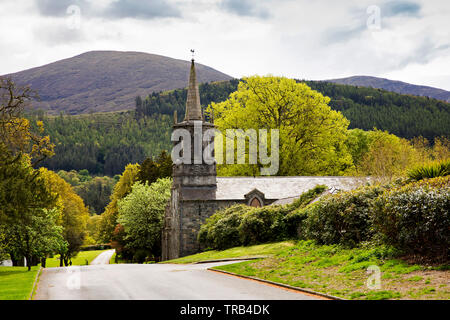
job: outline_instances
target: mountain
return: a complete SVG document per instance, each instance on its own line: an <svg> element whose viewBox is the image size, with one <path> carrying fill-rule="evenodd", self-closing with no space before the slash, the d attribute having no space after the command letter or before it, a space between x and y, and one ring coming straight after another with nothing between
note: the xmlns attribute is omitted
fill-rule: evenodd
<svg viewBox="0 0 450 320"><path fill-rule="evenodd" d="M135 105L135 97L141 95L147 95L153 92L163 91L186 87L188 79L189 66L190 62L157 55L138 52L92 51L67 59L62 60L43 66L7 75L13 78L19 85L29 85L34 89L38 91L41 101L33 104L34 107L46 110L51 114L59 114L62 110L67 114L76 114L134 109ZM230 80L232 77L204 65L196 64L199 82L208 82Z"/></svg>
<svg viewBox="0 0 450 320"><path fill-rule="evenodd" d="M425 96L448 102L450 102L450 91L445 90L427 86L414 85L408 83L381 78L366 76L354 76L350 77L337 79L326 80L324 81L348 85L377 88L402 94L407 94L419 96Z"/></svg>

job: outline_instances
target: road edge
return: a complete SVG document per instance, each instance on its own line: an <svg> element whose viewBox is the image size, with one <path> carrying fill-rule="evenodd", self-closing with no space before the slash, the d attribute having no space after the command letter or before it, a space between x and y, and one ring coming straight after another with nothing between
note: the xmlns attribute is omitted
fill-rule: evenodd
<svg viewBox="0 0 450 320"><path fill-rule="evenodd" d="M32 289L29 297L28 300L32 300L33 298L33 296L37 288L37 284L39 279L39 277L43 268L40 266L33 283Z"/></svg>
<svg viewBox="0 0 450 320"><path fill-rule="evenodd" d="M194 264L199 264L212 263L219 262L238 261L236 262L241 261L254 260L267 258L270 256L256 256L252 257L246 257L228 258L219 259L207 260L203 260L192 263Z"/></svg>
<svg viewBox="0 0 450 320"><path fill-rule="evenodd" d="M285 284L259 278L250 276L242 275L235 273L227 271L215 269L212 269L215 267L211 267L206 270L211 271L229 275L252 280L284 288L289 289L303 293L304 293L325 298L332 300L348 300L343 298L342 298L322 293L307 289L297 287Z"/></svg>

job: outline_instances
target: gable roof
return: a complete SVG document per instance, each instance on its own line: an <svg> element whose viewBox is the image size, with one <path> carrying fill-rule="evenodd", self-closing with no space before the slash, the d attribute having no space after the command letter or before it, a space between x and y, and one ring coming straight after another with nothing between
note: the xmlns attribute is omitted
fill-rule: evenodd
<svg viewBox="0 0 450 320"><path fill-rule="evenodd" d="M344 190L348 190L353 189L370 181L369 177L347 177L325 176L298 176L294 177L217 177L217 183L216 200L244 200L246 194L256 189L264 194L266 199L278 200L288 198L294 198L318 185L325 185L330 188L334 188Z"/></svg>

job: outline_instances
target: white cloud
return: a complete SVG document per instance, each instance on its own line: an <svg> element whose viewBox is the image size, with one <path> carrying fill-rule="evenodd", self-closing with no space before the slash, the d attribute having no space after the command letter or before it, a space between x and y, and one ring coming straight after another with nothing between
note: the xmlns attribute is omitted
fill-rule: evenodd
<svg viewBox="0 0 450 320"><path fill-rule="evenodd" d="M342 1L272 0L256 1L248 0L240 7L235 1L225 0L208 1L204 0L158 0L156 6L143 8L134 0L77 0L65 2L80 4L82 15L79 29L67 29L68 14L59 12L65 7L52 6L52 1L4 0L0 3L0 29L8 31L0 33L0 74L14 72L76 55L86 51L101 50L143 51L188 60L190 56L189 49L195 48L198 61L236 77L254 74L270 74L309 79L325 79L356 75L366 75L390 77L407 82L435 86L450 90L450 74L449 29L450 2L437 0L371 1L350 0ZM367 28L367 7L374 4L381 8L381 31L372 31ZM120 14L106 14L113 3L121 6ZM35 4L47 5L45 15ZM163 8L175 8L172 14L165 13ZM143 14L135 16L135 10L144 10Z"/></svg>

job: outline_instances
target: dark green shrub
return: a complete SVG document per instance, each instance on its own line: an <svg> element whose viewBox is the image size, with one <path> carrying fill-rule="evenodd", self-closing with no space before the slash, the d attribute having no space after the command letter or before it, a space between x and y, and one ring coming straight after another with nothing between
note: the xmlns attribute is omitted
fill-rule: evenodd
<svg viewBox="0 0 450 320"><path fill-rule="evenodd" d="M349 246L354 246L363 241L367 241L371 239L373 234L371 226L371 217L372 203L384 190L378 186L366 186L351 191L341 192L335 195L330 195L311 205L304 210L307 217L302 224L302 230L304 238L315 240L321 244L341 244Z"/></svg>
<svg viewBox="0 0 450 320"><path fill-rule="evenodd" d="M132 262L136 263L140 263L140 264L144 263L149 253L148 250L142 249L138 249L134 252Z"/></svg>
<svg viewBox="0 0 450 320"><path fill-rule="evenodd" d="M80 249L80 251L87 251L100 250L104 250L111 249L112 248L110 244L95 244L97 245L92 245L82 246Z"/></svg>
<svg viewBox="0 0 450 320"><path fill-rule="evenodd" d="M204 224L202 225L198 234L198 240L204 247L222 250L231 247L240 245L239 234L238 228L241 222L243 216L247 211L251 210L251 207L244 205L237 205L218 211L216 213L206 220Z"/></svg>
<svg viewBox="0 0 450 320"><path fill-rule="evenodd" d="M313 188L301 194L299 198L294 201L293 203L286 206L287 210L291 212L297 209L302 208L309 204L310 202L314 200L326 190L327 190L327 186L323 185L318 185Z"/></svg>
<svg viewBox="0 0 450 320"><path fill-rule="evenodd" d="M391 190L385 191L374 203L373 219L374 229L381 234L385 242L407 253L438 258L448 259L450 251L450 177L440 178L424 180Z"/></svg>
<svg viewBox="0 0 450 320"><path fill-rule="evenodd" d="M413 169L408 172L408 177L412 180L418 181L427 178L443 177L444 176L450 175L450 160L446 160L440 162L421 166Z"/></svg>
<svg viewBox="0 0 450 320"><path fill-rule="evenodd" d="M302 225L304 221L307 217L307 210L304 208L299 208L294 211L287 214L284 218L284 220L286 227L287 236L290 238L295 239L299 239L303 238L302 229Z"/></svg>
<svg viewBox="0 0 450 320"><path fill-rule="evenodd" d="M306 212L304 209L310 202L314 200L328 188L324 185L318 185L312 189L311 189L304 193L297 199L293 203L286 206L287 211L290 211L285 215L284 220L286 227L287 233L289 238L301 238L301 225L303 221L307 216Z"/></svg>
<svg viewBox="0 0 450 320"><path fill-rule="evenodd" d="M267 207L253 208L245 214L239 227L239 232L241 243L244 245L258 244L259 243L270 242L283 240L287 238L287 234L286 225L284 221L284 217L288 210L282 206L265 206Z"/></svg>
<svg viewBox="0 0 450 320"><path fill-rule="evenodd" d="M213 246L215 249L222 250L233 247L241 245L239 235L239 227L241 223L243 216L242 212L238 211L227 214L222 218L218 220L216 224L210 229L210 236L213 241Z"/></svg>

